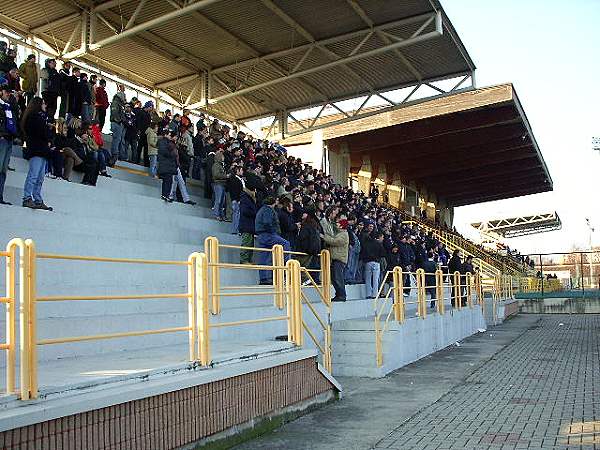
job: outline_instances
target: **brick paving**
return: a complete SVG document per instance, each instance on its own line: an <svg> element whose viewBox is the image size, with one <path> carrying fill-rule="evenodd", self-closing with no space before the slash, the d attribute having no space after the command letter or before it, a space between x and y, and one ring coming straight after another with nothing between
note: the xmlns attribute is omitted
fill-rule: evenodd
<svg viewBox="0 0 600 450"><path fill-rule="evenodd" d="M541 316L541 320L522 334L459 384L455 386L438 400L406 420L372 448L379 449L557 449L600 449L600 315L573 315L569 316Z"/></svg>

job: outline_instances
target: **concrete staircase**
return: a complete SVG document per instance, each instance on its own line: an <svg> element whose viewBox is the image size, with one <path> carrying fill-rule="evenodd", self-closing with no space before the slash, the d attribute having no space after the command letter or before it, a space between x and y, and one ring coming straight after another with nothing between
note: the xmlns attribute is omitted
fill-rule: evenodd
<svg viewBox="0 0 600 450"><path fill-rule="evenodd" d="M206 236L216 236L222 243L239 244L239 237L229 233L230 224L218 222L211 218L210 203L203 197L201 188L192 182L189 189L196 206L175 203L167 204L160 199L160 181L139 173L143 168L124 163L109 171L114 178L99 177L97 187L84 186L77 182L81 174L73 173L73 182L45 178L43 192L44 201L55 209L52 213L20 207L28 163L21 156L20 147L14 147L10 165L17 170L9 173L4 197L14 205L0 207L0 247L15 237L34 239L38 252L76 255L165 260L186 260L191 253L202 250ZM187 326L187 304L185 299L162 299L121 301L38 302L38 339L44 339ZM186 268L181 266L159 266L56 260L38 260L38 296L77 295L108 295L184 293L188 290ZM146 351L150 349L170 347L185 360L187 353L187 332L43 346L38 347L39 360L52 362L65 358L79 358L125 351ZM223 349L229 341L233 347L245 342L247 351L250 343L273 343L276 336L288 334L285 320L212 329L211 338ZM274 308L272 296L245 296L222 298L222 314L211 317L211 323L270 317L285 313ZM336 304L333 316L338 320L366 316L370 310L370 302L364 300L364 286L348 287L349 301L345 304ZM257 272L245 270L221 270L222 285L257 285ZM313 289L304 288L322 317L326 317L326 311ZM307 323L321 339L316 320L305 306L304 316ZM239 262L239 252L223 250L221 260L225 262ZM5 289L4 264L0 269L0 293ZM305 336L306 347L312 347L310 338ZM4 328L4 315L0 315L0 327ZM0 365L6 364L1 353Z"/></svg>

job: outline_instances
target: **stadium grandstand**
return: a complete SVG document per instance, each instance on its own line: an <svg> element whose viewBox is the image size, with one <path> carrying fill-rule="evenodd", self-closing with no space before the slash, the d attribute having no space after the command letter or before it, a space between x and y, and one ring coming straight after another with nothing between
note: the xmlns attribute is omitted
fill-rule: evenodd
<svg viewBox="0 0 600 450"><path fill-rule="evenodd" d="M34 4L12 3L0 6L0 56L2 172L0 236L6 311L2 341L5 391L0 419L0 440L10 448L92 448L80 443L97 434L108 436L97 448L181 448L223 441L222 446L261 431L261 423L337 399L343 388L335 376L381 377L507 318L517 310L513 291L528 271L518 259L482 248L453 229L454 207L553 190L552 179L512 84L477 89L473 62L438 0L395 2L368 0L286 2L279 0L42 0ZM317 153L317 165L308 165L301 146Z"/></svg>

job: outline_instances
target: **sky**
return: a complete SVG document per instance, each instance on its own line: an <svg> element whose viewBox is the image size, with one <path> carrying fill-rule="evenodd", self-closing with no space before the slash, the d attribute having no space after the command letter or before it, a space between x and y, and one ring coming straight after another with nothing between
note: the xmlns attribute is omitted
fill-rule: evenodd
<svg viewBox="0 0 600 450"><path fill-rule="evenodd" d="M553 192L456 208L454 225L465 235L475 238L478 234L469 224L477 221L557 211L563 223L563 230L507 240L507 245L524 253L571 251L575 246L585 249L589 248L589 231L584 218L589 218L596 231L592 234L593 246L600 245L600 153L592 150L592 136L600 137L600 25L600 0L441 0L441 3L477 67L476 77L478 88L512 81L527 116L554 183Z"/></svg>

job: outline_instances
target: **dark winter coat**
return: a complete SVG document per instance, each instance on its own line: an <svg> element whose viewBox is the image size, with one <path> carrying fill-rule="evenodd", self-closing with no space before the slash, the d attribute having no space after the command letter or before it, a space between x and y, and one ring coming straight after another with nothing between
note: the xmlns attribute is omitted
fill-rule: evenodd
<svg viewBox="0 0 600 450"><path fill-rule="evenodd" d="M164 177L176 175L177 171L177 150L175 144L167 138L161 137L158 140L158 156L157 160L158 164L158 173L160 177Z"/></svg>
<svg viewBox="0 0 600 450"><path fill-rule="evenodd" d="M257 207L255 202L253 198L248 194L246 192L242 192L240 198L240 209L239 232L242 233L246 233L255 234L255 220L257 211Z"/></svg>
<svg viewBox="0 0 600 450"><path fill-rule="evenodd" d="M318 256L321 251L321 240L318 227L311 223L305 220L302 224L297 238L295 248L297 251L306 253L312 256Z"/></svg>
<svg viewBox="0 0 600 450"><path fill-rule="evenodd" d="M30 115L27 119L23 127L25 132L25 137L28 157L32 157L36 156L48 159L50 155L50 147L51 131L47 124L47 117L45 113L42 112Z"/></svg>

